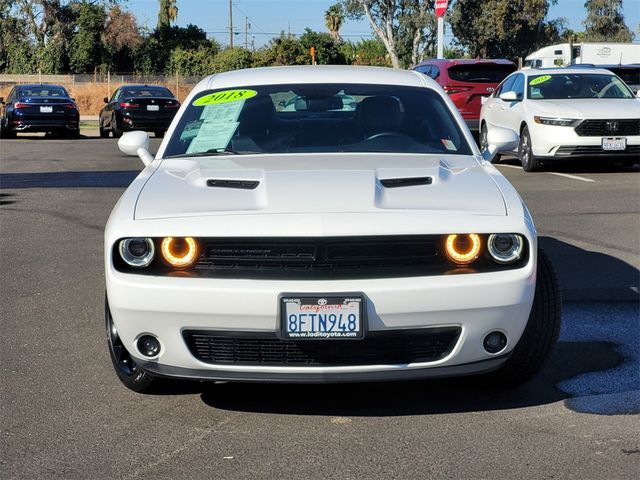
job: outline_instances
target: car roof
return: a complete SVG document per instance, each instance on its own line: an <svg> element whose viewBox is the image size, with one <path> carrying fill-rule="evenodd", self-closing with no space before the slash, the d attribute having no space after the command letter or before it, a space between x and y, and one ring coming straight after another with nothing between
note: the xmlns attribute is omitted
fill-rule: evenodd
<svg viewBox="0 0 640 480"><path fill-rule="evenodd" d="M194 89L194 94L207 89L266 85L327 84L341 83L346 84L370 84L408 86L429 86L436 88L437 84L432 80L417 72L410 70L405 70L382 67L321 65L319 66L291 66L255 68L225 72L212 75L202 80Z"/></svg>
<svg viewBox="0 0 640 480"><path fill-rule="evenodd" d="M515 63L509 60L505 59L430 59L420 62L415 66L428 65L465 65L486 64L490 65L494 64L505 65L511 65L515 66Z"/></svg>
<svg viewBox="0 0 640 480"><path fill-rule="evenodd" d="M24 84L16 85L16 88L36 88L49 87L60 88L66 90L62 85L52 84L48 84L40 83L38 84Z"/></svg>
<svg viewBox="0 0 640 480"><path fill-rule="evenodd" d="M572 66L570 67L561 67L539 68L533 68L523 69L519 71L529 76L535 75L546 74L558 74L569 73L574 74L578 73L591 74L598 73L600 74L611 75L611 72L603 68L585 67L576 67Z"/></svg>
<svg viewBox="0 0 640 480"><path fill-rule="evenodd" d="M128 84L126 85L122 85L118 88L138 88L142 89L143 88L158 88L167 89L169 88L163 85L158 85L138 84Z"/></svg>

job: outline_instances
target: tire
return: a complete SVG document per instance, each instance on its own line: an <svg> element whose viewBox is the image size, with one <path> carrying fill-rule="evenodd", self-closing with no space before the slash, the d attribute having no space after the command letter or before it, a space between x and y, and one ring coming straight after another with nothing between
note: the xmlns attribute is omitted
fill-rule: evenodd
<svg viewBox="0 0 640 480"><path fill-rule="evenodd" d="M72 139L78 139L80 136L80 130L78 129L74 130L71 130L67 132L66 133L66 137Z"/></svg>
<svg viewBox="0 0 640 480"><path fill-rule="evenodd" d="M479 144L481 152L488 149L487 133L487 128L485 123L483 123L480 130L479 139ZM501 155L497 153L491 161L492 164L499 164L501 160Z"/></svg>
<svg viewBox="0 0 640 480"><path fill-rule="evenodd" d="M506 363L489 375L500 384L514 386L527 382L541 369L552 350L559 336L561 321L561 294L556 274L548 257L544 251L539 248L538 252L537 277L534 300L527 324L522 336Z"/></svg>
<svg viewBox="0 0 640 480"><path fill-rule="evenodd" d="M9 139L14 139L18 136L17 135L15 131L5 130L0 133L0 138Z"/></svg>
<svg viewBox="0 0 640 480"><path fill-rule="evenodd" d="M101 138L108 138L109 136L109 131L103 128L102 123L99 123L99 134Z"/></svg>
<svg viewBox="0 0 640 480"><path fill-rule="evenodd" d="M137 365L122 343L115 328L106 297L105 298L105 320L107 339L110 357L117 375L122 384L131 390L140 393L150 393L156 390L158 386L158 379L147 372Z"/></svg>
<svg viewBox="0 0 640 480"><path fill-rule="evenodd" d="M155 138L163 138L165 133L165 131L163 130L157 130L153 132L155 133L154 134Z"/></svg>
<svg viewBox="0 0 640 480"><path fill-rule="evenodd" d="M114 138L119 138L121 137L123 132L121 128L118 125L116 116L114 114L111 121L111 131Z"/></svg>
<svg viewBox="0 0 640 480"><path fill-rule="evenodd" d="M518 157L524 171L527 172L533 172L541 169L541 161L533 154L532 147L531 138L527 127L525 126L522 131L520 137L520 141L518 149Z"/></svg>

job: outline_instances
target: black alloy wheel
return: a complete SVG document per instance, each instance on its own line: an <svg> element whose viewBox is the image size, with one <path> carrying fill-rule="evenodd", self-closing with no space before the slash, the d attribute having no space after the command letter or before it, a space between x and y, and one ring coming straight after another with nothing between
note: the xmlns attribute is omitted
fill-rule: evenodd
<svg viewBox="0 0 640 480"><path fill-rule="evenodd" d="M119 127L115 113L114 113L111 120L111 128L112 134L114 138L118 138L122 136L122 129Z"/></svg>

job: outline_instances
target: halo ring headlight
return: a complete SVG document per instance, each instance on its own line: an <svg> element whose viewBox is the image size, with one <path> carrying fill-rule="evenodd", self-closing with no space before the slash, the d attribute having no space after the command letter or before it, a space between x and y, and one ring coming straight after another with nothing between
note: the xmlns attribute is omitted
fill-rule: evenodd
<svg viewBox="0 0 640 480"><path fill-rule="evenodd" d="M198 245L195 239L191 237L185 237L181 238L177 237L165 237L161 243L161 253L163 258L171 267L178 268L188 268L197 260L199 253Z"/></svg>
<svg viewBox="0 0 640 480"><path fill-rule="evenodd" d="M475 234L467 234L463 235L457 234L452 234L447 236L446 241L445 248L447 256L455 263L459 265L466 265L477 259L480 254L481 248L481 240L479 235Z"/></svg>
<svg viewBox="0 0 640 480"><path fill-rule="evenodd" d="M494 261L501 264L509 264L515 262L521 258L524 248L524 241L520 235L510 234L491 234L488 238L487 245L489 253Z"/></svg>
<svg viewBox="0 0 640 480"><path fill-rule="evenodd" d="M148 266L153 261L155 254L155 248L153 240L150 238L129 238L121 240L119 243L118 249L121 257L129 266L136 268L142 268Z"/></svg>

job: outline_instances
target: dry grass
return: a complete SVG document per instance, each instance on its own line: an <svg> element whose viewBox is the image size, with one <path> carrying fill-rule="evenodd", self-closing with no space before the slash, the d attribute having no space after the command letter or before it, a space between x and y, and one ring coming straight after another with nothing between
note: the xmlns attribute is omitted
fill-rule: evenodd
<svg viewBox="0 0 640 480"><path fill-rule="evenodd" d="M78 85L66 84L62 84L76 101L82 116L97 116L104 105L103 97L108 97L122 84L111 84L109 89L108 83L93 83L91 84L82 84ZM182 103L193 87L193 85L180 84L177 92L176 85L162 85L168 87ZM0 88L0 96L6 98L11 90L12 86L4 86Z"/></svg>

